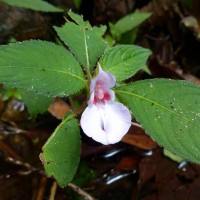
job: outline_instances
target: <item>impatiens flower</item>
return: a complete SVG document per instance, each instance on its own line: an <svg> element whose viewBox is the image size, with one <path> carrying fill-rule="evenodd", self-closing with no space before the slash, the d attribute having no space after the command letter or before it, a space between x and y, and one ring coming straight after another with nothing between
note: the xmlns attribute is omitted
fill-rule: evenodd
<svg viewBox="0 0 200 200"><path fill-rule="evenodd" d="M92 81L90 87L91 96L88 102L88 106L83 113L81 119L80 123L83 130L86 135L101 143L105 145L119 142L122 138L128 131L131 125L131 115L127 107L120 103L115 101L115 96L114 91L110 89L115 86L116 82L116 78L111 73L105 72L99 67L99 73Z"/></svg>

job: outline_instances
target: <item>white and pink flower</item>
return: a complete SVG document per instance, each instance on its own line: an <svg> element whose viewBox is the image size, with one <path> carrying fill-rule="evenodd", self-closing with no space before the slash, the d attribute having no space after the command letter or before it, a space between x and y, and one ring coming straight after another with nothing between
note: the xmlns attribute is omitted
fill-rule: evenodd
<svg viewBox="0 0 200 200"><path fill-rule="evenodd" d="M92 137L96 141L101 143L105 145L111 144L119 142L122 138L128 131L131 125L131 116L130 112L127 107L120 103L115 101L115 96L114 91L110 89L115 86L116 82L116 78L111 73L105 72L99 66L99 73L92 81L90 87L91 96L88 102L88 106L83 113L80 121L82 129L87 136Z"/></svg>

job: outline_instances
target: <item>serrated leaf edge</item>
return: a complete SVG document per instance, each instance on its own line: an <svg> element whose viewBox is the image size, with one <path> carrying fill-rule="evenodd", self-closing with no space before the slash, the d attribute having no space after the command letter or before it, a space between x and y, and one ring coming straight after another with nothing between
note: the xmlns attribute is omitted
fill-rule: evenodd
<svg viewBox="0 0 200 200"><path fill-rule="evenodd" d="M48 146L48 144L56 134L63 125L64 124L71 119L74 119L74 115L73 114L68 116L56 127L56 128L53 133L48 139L44 146L42 148L42 152L46 146L47 144Z"/></svg>

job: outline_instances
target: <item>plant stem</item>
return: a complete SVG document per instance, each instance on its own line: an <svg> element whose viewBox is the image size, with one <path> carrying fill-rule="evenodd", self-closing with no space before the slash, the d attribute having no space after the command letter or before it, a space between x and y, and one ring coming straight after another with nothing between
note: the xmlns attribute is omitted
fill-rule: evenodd
<svg viewBox="0 0 200 200"><path fill-rule="evenodd" d="M95 198L90 195L79 187L73 184L74 183L69 183L68 186L69 187L72 189L81 196L84 197L85 200L95 200Z"/></svg>
<svg viewBox="0 0 200 200"><path fill-rule="evenodd" d="M57 188L57 183L54 181L51 187L50 195L49 200L54 200L55 198L55 196Z"/></svg>
<svg viewBox="0 0 200 200"><path fill-rule="evenodd" d="M70 104L71 107L73 111L77 111L76 110L73 98L72 97L68 97Z"/></svg>
<svg viewBox="0 0 200 200"><path fill-rule="evenodd" d="M44 199L44 194L46 189L47 181L47 177L42 177L40 181L40 185L39 186L37 195L36 200L40 200Z"/></svg>

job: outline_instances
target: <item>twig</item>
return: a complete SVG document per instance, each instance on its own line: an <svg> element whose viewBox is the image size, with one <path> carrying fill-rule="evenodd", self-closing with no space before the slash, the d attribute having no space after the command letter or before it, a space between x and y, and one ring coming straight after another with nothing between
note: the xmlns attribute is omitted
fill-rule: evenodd
<svg viewBox="0 0 200 200"><path fill-rule="evenodd" d="M132 125L137 127L141 128L143 127L139 124L134 122L131 122Z"/></svg>
<svg viewBox="0 0 200 200"><path fill-rule="evenodd" d="M23 161L14 159L10 157L7 157L5 160L16 165L18 165L26 168L31 172L38 172L43 175L46 175L44 171L39 169L32 166L28 163L24 162Z"/></svg>
<svg viewBox="0 0 200 200"><path fill-rule="evenodd" d="M54 181L51 188L49 200L54 200L57 188L57 183Z"/></svg>
<svg viewBox="0 0 200 200"><path fill-rule="evenodd" d="M1 149L8 154L14 158L14 159L21 160L21 157L16 153L14 153L16 152L12 149L6 144L2 141L0 139L0 149Z"/></svg>
<svg viewBox="0 0 200 200"><path fill-rule="evenodd" d="M27 168L29 170L28 174L32 172L37 172L45 176L41 179L39 190L37 195L36 200L43 200L45 190L46 186L47 179L46 175L44 171L34 167L28 163L22 161L20 156L19 156L11 149L5 144L1 141L0 142L0 146L3 150L9 154L14 157L14 158L7 156L5 160L8 162ZM73 184L74 183L69 183L68 186L72 189L78 194L83 197L84 197L85 200L97 200L79 187ZM55 194L56 194L57 184L58 183L54 182L51 188L51 193L49 199L50 200L54 200Z"/></svg>
<svg viewBox="0 0 200 200"><path fill-rule="evenodd" d="M46 189L47 177L42 177L40 182L39 189L37 195L36 200L43 200L44 198L44 194Z"/></svg>
<svg viewBox="0 0 200 200"><path fill-rule="evenodd" d="M97 200L79 187L73 184L74 183L69 183L68 186L69 187L72 189L78 194L83 197L84 197L85 200Z"/></svg>

